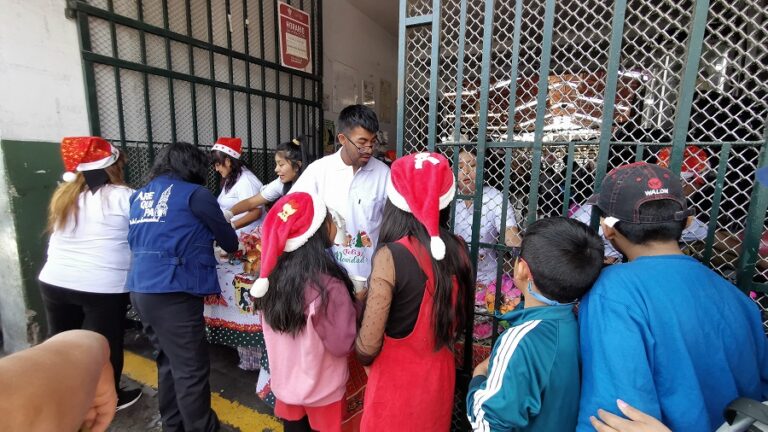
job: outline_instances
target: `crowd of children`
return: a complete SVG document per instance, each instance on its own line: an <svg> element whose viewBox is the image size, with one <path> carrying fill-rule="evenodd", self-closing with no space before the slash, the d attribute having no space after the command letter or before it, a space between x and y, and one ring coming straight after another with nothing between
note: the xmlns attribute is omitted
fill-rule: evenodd
<svg viewBox="0 0 768 432"><path fill-rule="evenodd" d="M279 145L275 156L277 179L264 187L242 161L242 142L235 138L219 138L210 155L189 144L171 143L158 156L145 185L133 192L123 184L124 155L100 138L66 138L61 148L71 181L60 186L51 202L49 256L39 280L53 332L83 327L104 334L111 345L115 384L119 383L122 347L117 335L129 297L157 354L160 410L164 431L218 431L219 422L210 404L208 340L239 348L242 368L261 369L260 381L268 378L276 416L283 419L286 431L446 431L451 427L456 380L454 347L466 328L477 293L497 281L497 251L486 250L473 270L467 248L473 215L481 214L480 241L519 247L519 255L502 280L512 305L495 313L508 327L493 344L489 357L476 366L466 399L467 418L475 431L657 430L694 431L713 430L721 424L723 408L735 398L768 399L768 347L757 307L733 285L681 251L678 242L693 221L681 179L660 164L628 164L609 172L584 217L539 219L521 233L510 209L502 216L503 193L483 185L484 208L476 210L467 198L478 191L474 152L461 151L458 181L448 160L437 152L405 155L388 167L372 157L377 149L378 120L371 109L357 104L342 111L339 120L340 151L307 165L299 139ZM229 258L238 250L238 234L256 229L260 237L260 269L244 290L235 282L243 266ZM109 254L96 250L103 272L82 245L98 237L96 231L111 233L100 241ZM221 192L217 200L205 186L211 164L221 177ZM84 285L63 269L90 272L108 281ZM608 245L627 263L603 267ZM578 219L589 219L594 212L600 218L600 234ZM454 203L455 234L447 229Z"/></svg>

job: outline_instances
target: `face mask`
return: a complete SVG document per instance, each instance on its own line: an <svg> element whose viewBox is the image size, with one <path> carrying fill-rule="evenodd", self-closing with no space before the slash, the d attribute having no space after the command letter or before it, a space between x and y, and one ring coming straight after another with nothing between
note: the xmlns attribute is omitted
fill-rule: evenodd
<svg viewBox="0 0 768 432"><path fill-rule="evenodd" d="M576 303L576 301L565 303L561 303L547 298L541 294L536 292L532 290L532 281L528 281L527 290L530 295L534 298L543 303L550 306L557 306L570 305Z"/></svg>

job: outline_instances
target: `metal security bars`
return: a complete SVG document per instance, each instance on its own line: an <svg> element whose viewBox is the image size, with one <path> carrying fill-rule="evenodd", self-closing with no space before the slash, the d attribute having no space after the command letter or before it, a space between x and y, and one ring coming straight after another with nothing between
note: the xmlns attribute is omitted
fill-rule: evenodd
<svg viewBox="0 0 768 432"><path fill-rule="evenodd" d="M471 216L455 211L453 229L470 226L471 257L479 269L486 258L495 256L496 309L505 277L510 273L515 251L500 235L489 241L481 235L493 212L499 234L512 222L522 230L537 218L556 215L575 216L609 170L627 162L643 161L665 164L683 177L696 218L695 231L683 236L684 249L747 291L756 291L758 303L767 303L763 294L768 290L768 226L766 222L768 188L755 185L754 170L768 163L768 8L766 0L660 0L577 1L573 0L400 0L398 150L401 154L429 148L447 154L460 178L461 150L474 152L470 192L459 191L456 206L472 203ZM461 368L468 373L479 357L466 349ZM488 199L489 188L496 189L502 198Z"/></svg>
<svg viewBox="0 0 768 432"><path fill-rule="evenodd" d="M245 159L263 182L273 178L273 150L277 144L303 134L312 135L311 148L306 149L312 159L320 154L322 115L322 21L320 0L291 0L286 3L308 13L311 20L311 74L280 66L277 0L252 1L242 0L102 0L80 1L68 0L66 13L77 20L86 86L91 133L104 137L122 148L128 156L128 178L133 185L142 180L152 163L158 147L177 141L186 141L202 147L211 146L218 136L236 136L243 139Z"/></svg>

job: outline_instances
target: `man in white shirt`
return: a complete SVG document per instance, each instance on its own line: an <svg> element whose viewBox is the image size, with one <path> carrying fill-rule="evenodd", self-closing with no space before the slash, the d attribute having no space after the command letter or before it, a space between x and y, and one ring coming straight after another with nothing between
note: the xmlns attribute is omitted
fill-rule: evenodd
<svg viewBox="0 0 768 432"><path fill-rule="evenodd" d="M378 240L386 197L386 185L390 170L384 163L373 157L378 147L377 133L379 129L378 116L369 108L362 105L350 105L341 111L338 121L340 149L335 153L324 157L310 164L295 183L291 192L303 191L317 194L322 198L328 208L338 213L345 221L347 237L344 241L333 246L333 251L338 262L346 268L350 275L368 277L371 270L371 262Z"/></svg>

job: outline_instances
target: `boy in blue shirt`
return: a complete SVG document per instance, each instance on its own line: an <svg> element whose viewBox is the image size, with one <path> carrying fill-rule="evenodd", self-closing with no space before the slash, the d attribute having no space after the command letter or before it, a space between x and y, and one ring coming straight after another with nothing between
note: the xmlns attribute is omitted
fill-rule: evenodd
<svg viewBox="0 0 768 432"><path fill-rule="evenodd" d="M599 274L603 260L603 242L594 230L575 220L564 218L550 218L537 221L529 226L522 240L520 256L514 267L514 283L525 296L524 306L502 315L501 319L508 321L511 325L496 341L490 357L476 367L467 398L467 412L474 431L574 431L577 419L579 398L578 325L573 312L573 303L590 288Z"/></svg>
<svg viewBox="0 0 768 432"><path fill-rule="evenodd" d="M733 285L693 258L682 254L677 241L691 218L680 181L671 171L653 164L636 163L618 167L606 176L596 202L605 236L630 262L605 269L590 292L582 299L579 315L583 383L577 431L593 431L590 420L601 407L617 415L616 402L619 398L660 421L674 431L704 431L716 429L723 421L723 409L739 395L764 401L768 395L768 351L757 306Z"/></svg>

